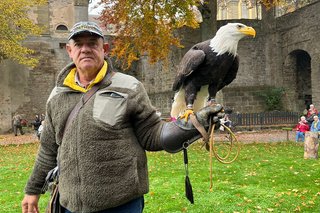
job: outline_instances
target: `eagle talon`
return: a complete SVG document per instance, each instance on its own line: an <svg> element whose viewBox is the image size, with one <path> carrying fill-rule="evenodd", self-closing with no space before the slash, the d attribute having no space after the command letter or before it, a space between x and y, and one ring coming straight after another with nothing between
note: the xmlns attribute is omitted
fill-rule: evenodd
<svg viewBox="0 0 320 213"><path fill-rule="evenodd" d="M188 119L190 115L190 114L194 114L193 109L186 109L183 115L180 116L180 119L183 119L184 117L186 123L187 121L188 123Z"/></svg>

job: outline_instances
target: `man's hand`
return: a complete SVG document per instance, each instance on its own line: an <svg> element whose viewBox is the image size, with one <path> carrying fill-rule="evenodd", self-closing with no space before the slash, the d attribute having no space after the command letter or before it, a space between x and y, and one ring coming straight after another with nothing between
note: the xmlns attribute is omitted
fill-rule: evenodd
<svg viewBox="0 0 320 213"><path fill-rule="evenodd" d="M22 213L40 213L38 206L38 202L40 197L40 195L28 195L26 194L22 202Z"/></svg>

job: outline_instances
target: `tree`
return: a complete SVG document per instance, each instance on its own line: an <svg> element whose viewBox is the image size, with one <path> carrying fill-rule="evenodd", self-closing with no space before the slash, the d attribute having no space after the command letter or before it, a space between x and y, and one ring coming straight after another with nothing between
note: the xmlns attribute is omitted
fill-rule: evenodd
<svg viewBox="0 0 320 213"><path fill-rule="evenodd" d="M200 0L120 0L116 1L112 0L101 0L101 4L105 5L100 19L106 26L109 25L114 26L114 33L116 36L111 54L119 59L122 58L122 62L123 68L129 68L132 62L139 59L139 54L147 52L151 63L161 59L165 59L169 51L171 46L182 47L180 40L174 33L175 30L184 26L195 28L199 27L199 23L196 20L195 14L192 6L198 5Z"/></svg>
<svg viewBox="0 0 320 213"><path fill-rule="evenodd" d="M33 67L37 64L38 60L32 57L33 50L27 48L22 45L22 41L24 41L28 36L33 35L39 35L41 32L41 28L34 23L28 16L28 12L31 7L42 4L46 2L46 0L0 0L0 62L5 59L11 59L18 62L18 63Z"/></svg>
<svg viewBox="0 0 320 213"><path fill-rule="evenodd" d="M199 22L197 16L197 9L194 7L199 7L200 11L208 13L208 8L210 15L216 17L216 0L100 0L99 4L104 8L99 19L109 29L108 25L114 28L112 33L116 36L113 41L113 47L111 51L111 56L115 56L121 62L122 68L126 69L130 67L132 62L139 59L140 54L148 53L149 59L151 63L166 59L172 46L178 47L182 47L179 36L176 30L184 26L194 28L199 28ZM267 8L275 6L278 2L284 0L262 0L262 2Z"/></svg>

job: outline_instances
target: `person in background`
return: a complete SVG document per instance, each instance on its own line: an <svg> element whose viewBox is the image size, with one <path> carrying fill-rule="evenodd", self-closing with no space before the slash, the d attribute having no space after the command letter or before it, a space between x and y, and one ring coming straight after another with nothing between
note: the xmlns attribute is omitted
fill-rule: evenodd
<svg viewBox="0 0 320 213"><path fill-rule="evenodd" d="M22 119L21 115L16 112L15 115L14 115L12 120L13 124L13 131L15 136L17 136L18 132L19 129L20 134L23 135L24 135L24 132L22 126Z"/></svg>
<svg viewBox="0 0 320 213"><path fill-rule="evenodd" d="M108 44L104 42L104 37L101 29L95 22L80 22L75 24L70 33L66 49L73 62L65 67L58 75L55 87L49 97L46 107L46 118L40 141L40 146L33 170L25 188L25 195L21 204L23 213L39 213L38 203L45 181L45 177L49 171L59 165L59 183L60 203L66 213L84 212L89 213L119 212L142 213L144 206L144 196L149 190L148 172L146 151L159 151L163 150L173 153L178 152L201 137L199 131L193 126L191 119L187 120L178 118L176 122L166 122L161 120L151 103L143 84L134 77L115 71L110 60L106 57L108 50ZM194 114L196 120L207 129L209 128L209 119L213 116L213 123L217 123L224 115L222 106L217 104L204 107ZM71 111L80 102L82 106L65 128L67 120ZM91 91L92 87L99 89L83 104L84 93Z"/></svg>
<svg viewBox="0 0 320 213"><path fill-rule="evenodd" d="M310 126L314 119L315 114L316 115L318 116L318 111L315 107L314 104L310 104L310 107L307 113L306 119L308 122L309 126Z"/></svg>
<svg viewBox="0 0 320 213"><path fill-rule="evenodd" d="M318 111L315 107L314 104L310 104L310 107L307 113L307 117L309 117L313 115L318 115Z"/></svg>
<svg viewBox="0 0 320 213"><path fill-rule="evenodd" d="M230 120L228 115L226 113L225 115L221 120L220 118L221 123L222 123L226 126L230 128L232 125L232 121Z"/></svg>
<svg viewBox="0 0 320 213"><path fill-rule="evenodd" d="M222 119L220 119L220 123L225 125L226 127L231 128L232 126L232 121L230 120L228 115L226 113ZM219 129L222 131L223 131L226 129L221 125Z"/></svg>
<svg viewBox="0 0 320 213"><path fill-rule="evenodd" d="M301 116L299 123L297 124L295 128L296 132L296 140L295 140L296 142L300 141L300 138L302 142L304 142L305 136L305 132L309 131L309 126L305 116Z"/></svg>
<svg viewBox="0 0 320 213"><path fill-rule="evenodd" d="M32 123L32 124L34 127L35 132L37 133L38 129L41 124L41 122L40 118L38 114L35 115L35 119Z"/></svg>
<svg viewBox="0 0 320 213"><path fill-rule="evenodd" d="M44 124L45 121L43 121L45 120L41 121L41 124L37 130L37 136L40 141L40 137L43 130Z"/></svg>
<svg viewBox="0 0 320 213"><path fill-rule="evenodd" d="M319 132L320 130L320 125L319 118L317 115L313 117L314 120L311 125L310 131L315 132Z"/></svg>

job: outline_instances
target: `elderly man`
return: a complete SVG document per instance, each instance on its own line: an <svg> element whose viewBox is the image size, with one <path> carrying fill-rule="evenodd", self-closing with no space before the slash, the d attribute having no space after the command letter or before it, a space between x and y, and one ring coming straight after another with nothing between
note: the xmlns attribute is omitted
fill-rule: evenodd
<svg viewBox="0 0 320 213"><path fill-rule="evenodd" d="M179 120L167 124L158 117L155 109L151 104L143 85L133 77L114 71L111 63L105 56L108 50L108 46L105 42L101 29L93 22L80 22L75 24L71 31L66 48L69 55L73 62L64 68L58 76L56 84L47 102L46 122L41 137L41 143L33 171L25 188L25 196L22 202L23 213L39 212L38 202L47 172L58 165L60 174L59 181L60 203L63 207L65 212L130 212L134 213L142 212L144 204L143 195L148 192L147 160L145 151L157 151L165 149L170 152L177 152L181 150L185 142L191 143L200 137L199 133L189 121ZM216 122L223 114L221 105L204 107L195 115L200 124L207 128L209 117L213 116Z"/></svg>

